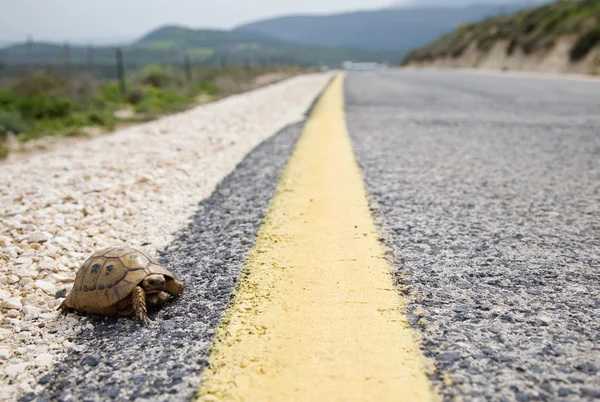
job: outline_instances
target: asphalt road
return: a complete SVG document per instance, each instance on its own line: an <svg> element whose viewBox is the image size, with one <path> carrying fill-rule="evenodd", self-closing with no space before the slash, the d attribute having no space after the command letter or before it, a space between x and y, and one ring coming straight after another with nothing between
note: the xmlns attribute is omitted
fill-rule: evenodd
<svg viewBox="0 0 600 402"><path fill-rule="evenodd" d="M486 401L585 401L600 397L600 106L600 84L592 82L514 78L470 74L390 71L381 73L353 72L346 77L346 107L348 127L384 242L395 250L396 275L403 293L410 297L409 320L422 337L422 348L438 369L431 378L445 400ZM216 325L228 304L246 255L251 248L281 172L301 131L302 124L287 128L254 150L200 207L189 228L182 228L179 239L162 252L162 260L187 286L182 298L150 314L153 325L140 329L133 320L93 318L94 329L86 329L74 342L79 346L40 381L45 391L24 396L22 401L191 400L206 362Z"/></svg>
<svg viewBox="0 0 600 402"><path fill-rule="evenodd" d="M561 400L590 400L600 395L600 82L521 78L437 72L350 73L346 83L346 110L350 135L386 242L395 249L398 277L411 299L409 320L422 331L424 353L433 359L439 371L432 378L446 400L498 401Z"/></svg>

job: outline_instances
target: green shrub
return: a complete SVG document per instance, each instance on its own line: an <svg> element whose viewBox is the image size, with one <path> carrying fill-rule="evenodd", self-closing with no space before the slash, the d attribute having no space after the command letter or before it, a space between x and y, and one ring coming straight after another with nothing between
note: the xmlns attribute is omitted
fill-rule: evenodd
<svg viewBox="0 0 600 402"><path fill-rule="evenodd" d="M66 82L64 78L50 73L42 72L35 72L30 74L24 75L15 80L11 88L18 96L38 96L54 94L55 95L66 95Z"/></svg>
<svg viewBox="0 0 600 402"><path fill-rule="evenodd" d="M100 94L99 98L106 102L111 103L121 103L122 99L119 83L116 82L105 85L100 88Z"/></svg>
<svg viewBox="0 0 600 402"><path fill-rule="evenodd" d="M216 95L220 94L218 89L213 83L209 82L203 82L198 86L198 90L202 93L210 95Z"/></svg>
<svg viewBox="0 0 600 402"><path fill-rule="evenodd" d="M570 52L570 59L573 61L579 61L586 57L590 50L598 44L600 43L600 22L596 26L580 37L578 41L574 45Z"/></svg>
<svg viewBox="0 0 600 402"><path fill-rule="evenodd" d="M13 105L16 100L16 96L12 91L0 90L0 108L5 109L13 108L12 107Z"/></svg>
<svg viewBox="0 0 600 402"><path fill-rule="evenodd" d="M128 103L132 105L137 105L142 102L145 96L145 94L143 90L139 88L135 88L135 89L129 91L126 97L127 104Z"/></svg>
<svg viewBox="0 0 600 402"><path fill-rule="evenodd" d="M65 98L52 99L46 96L36 95L18 98L15 102L14 105L24 118L31 119L60 118L68 116L73 111L73 105L71 101Z"/></svg>
<svg viewBox="0 0 600 402"><path fill-rule="evenodd" d="M191 102L188 98L179 94L150 87L147 90L146 95L142 101L135 106L135 111L139 113L147 113L154 114L167 111L176 111L184 108Z"/></svg>
<svg viewBox="0 0 600 402"><path fill-rule="evenodd" d="M3 141L5 137L8 132L12 132L16 134L25 132L28 127L27 123L23 120L22 116L16 111L0 110L0 139Z"/></svg>

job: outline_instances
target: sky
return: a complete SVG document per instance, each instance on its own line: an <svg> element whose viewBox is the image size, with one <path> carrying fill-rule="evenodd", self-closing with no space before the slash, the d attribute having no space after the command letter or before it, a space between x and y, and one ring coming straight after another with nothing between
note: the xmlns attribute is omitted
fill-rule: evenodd
<svg viewBox="0 0 600 402"><path fill-rule="evenodd" d="M113 43L132 40L157 27L167 24L185 25L195 28L213 28L228 29L240 24L258 19L289 14L304 13L317 14L387 7L394 0L101 0L0 0L0 43L24 41L30 33L34 40L104 43Z"/></svg>

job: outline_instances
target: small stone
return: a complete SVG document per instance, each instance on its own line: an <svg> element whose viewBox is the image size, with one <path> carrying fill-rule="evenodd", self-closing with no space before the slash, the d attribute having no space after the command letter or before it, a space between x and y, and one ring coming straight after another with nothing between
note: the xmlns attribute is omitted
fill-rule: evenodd
<svg viewBox="0 0 600 402"><path fill-rule="evenodd" d="M567 376L568 380L572 383L584 383L583 379L581 379L577 377L573 376Z"/></svg>
<svg viewBox="0 0 600 402"><path fill-rule="evenodd" d="M27 315L31 315L31 316L35 317L39 316L42 312L43 311L39 308L33 306L27 305L26 304L23 308L23 312Z"/></svg>
<svg viewBox="0 0 600 402"><path fill-rule="evenodd" d="M0 288L0 301L4 301L9 299L10 297L10 293L6 292L8 291L2 290Z"/></svg>
<svg viewBox="0 0 600 402"><path fill-rule="evenodd" d="M543 325L547 325L551 323L552 321L552 319L550 317L541 315L543 316L541 316L538 317L538 321L542 323Z"/></svg>
<svg viewBox="0 0 600 402"><path fill-rule="evenodd" d="M24 265L14 271L14 274L21 278L36 278L38 275L37 270L37 266L36 264L33 264L29 265Z"/></svg>
<svg viewBox="0 0 600 402"><path fill-rule="evenodd" d="M13 284L19 282L20 280L20 278L18 276L14 275L10 275L8 280L9 284Z"/></svg>
<svg viewBox="0 0 600 402"><path fill-rule="evenodd" d="M33 282L33 279L29 278L24 278L19 281L19 285L23 286L23 287Z"/></svg>
<svg viewBox="0 0 600 402"><path fill-rule="evenodd" d="M529 393L525 393L519 392L517 393L516 394L516 400L519 402L527 402L531 400L531 396Z"/></svg>
<svg viewBox="0 0 600 402"><path fill-rule="evenodd" d="M598 368L592 364L590 363L584 363L576 366L577 370L589 375L593 375L597 373L598 372Z"/></svg>
<svg viewBox="0 0 600 402"><path fill-rule="evenodd" d="M38 384L39 384L43 385L49 383L52 378L53 377L49 374L47 374L38 379Z"/></svg>
<svg viewBox="0 0 600 402"><path fill-rule="evenodd" d="M6 366L4 370L6 375L13 377L15 377L21 374L25 371L27 367L27 363L18 363L16 364L11 364Z"/></svg>
<svg viewBox="0 0 600 402"><path fill-rule="evenodd" d="M19 310L12 309L7 312L7 317L12 318L16 318L20 317L20 313Z"/></svg>
<svg viewBox="0 0 600 402"><path fill-rule="evenodd" d="M35 393L26 393L17 400L17 402L30 402L35 400L36 398L36 397Z"/></svg>
<svg viewBox="0 0 600 402"><path fill-rule="evenodd" d="M41 270L45 270L52 271L57 265L56 261L52 260L44 260L39 263L39 267Z"/></svg>
<svg viewBox="0 0 600 402"><path fill-rule="evenodd" d="M571 392L572 391L568 388L564 387L560 387L558 390L558 394L560 397L564 397L568 396Z"/></svg>
<svg viewBox="0 0 600 402"><path fill-rule="evenodd" d="M408 321L411 325L415 325L419 322L420 318L420 317L413 314L410 314L408 317Z"/></svg>
<svg viewBox="0 0 600 402"><path fill-rule="evenodd" d="M20 297L14 297L0 303L0 307L7 309L12 309L21 310L22 306L21 299Z"/></svg>
<svg viewBox="0 0 600 402"><path fill-rule="evenodd" d="M30 243L42 243L47 241L51 238L50 237L49 235L42 232L33 232L27 237L27 241Z"/></svg>
<svg viewBox="0 0 600 402"><path fill-rule="evenodd" d="M581 393L584 397L585 396L596 399L600 399L600 389L595 389L582 387L581 389Z"/></svg>
<svg viewBox="0 0 600 402"><path fill-rule="evenodd" d="M59 299L60 298L65 298L67 293L67 289L66 288L62 288L58 290L55 295L55 298Z"/></svg>
<svg viewBox="0 0 600 402"><path fill-rule="evenodd" d="M82 362L84 365L93 366L97 366L99 363L99 359L93 356L86 356L82 361Z"/></svg>
<svg viewBox="0 0 600 402"><path fill-rule="evenodd" d="M53 356L51 354L45 353L40 353L35 359L35 364L38 366L48 366L52 365L53 360Z"/></svg>
<svg viewBox="0 0 600 402"><path fill-rule="evenodd" d="M21 265L28 265L26 266L33 264L33 260L31 258L25 257L20 257L15 260L15 262L16 264Z"/></svg>
<svg viewBox="0 0 600 402"><path fill-rule="evenodd" d="M449 362L453 362L458 360L462 357L461 356L460 352L456 351L452 351L454 352L446 352L439 355L438 358L440 361Z"/></svg>
<svg viewBox="0 0 600 402"><path fill-rule="evenodd" d="M35 287L39 289L42 289L45 293L49 294L53 294L57 291L54 285L48 282L41 280L37 280L35 283Z"/></svg>
<svg viewBox="0 0 600 402"><path fill-rule="evenodd" d="M52 273L51 277L54 281L59 282L72 282L73 280L74 279L65 274L55 274L57 273L53 274Z"/></svg>
<svg viewBox="0 0 600 402"><path fill-rule="evenodd" d="M55 318L55 313L43 313L38 316L44 320L51 320Z"/></svg>
<svg viewBox="0 0 600 402"><path fill-rule="evenodd" d="M8 349L4 348L0 348L0 360L8 360L10 356L10 353Z"/></svg>

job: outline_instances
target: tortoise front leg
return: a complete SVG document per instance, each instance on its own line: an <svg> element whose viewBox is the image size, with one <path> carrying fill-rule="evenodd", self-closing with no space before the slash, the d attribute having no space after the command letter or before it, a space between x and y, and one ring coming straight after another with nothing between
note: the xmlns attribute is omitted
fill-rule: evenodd
<svg viewBox="0 0 600 402"><path fill-rule="evenodd" d="M162 291L161 292L153 294L147 295L146 297L147 305L153 307L161 305L168 301L171 297L169 293Z"/></svg>
<svg viewBox="0 0 600 402"><path fill-rule="evenodd" d="M176 279L169 278L166 280L165 291L167 292L173 296L177 296L181 294L183 292L184 288L184 284Z"/></svg>
<svg viewBox="0 0 600 402"><path fill-rule="evenodd" d="M133 310L135 315L142 325L151 323L147 316L146 295L144 291L140 286L136 286L133 290L131 295L132 299L132 304Z"/></svg>

